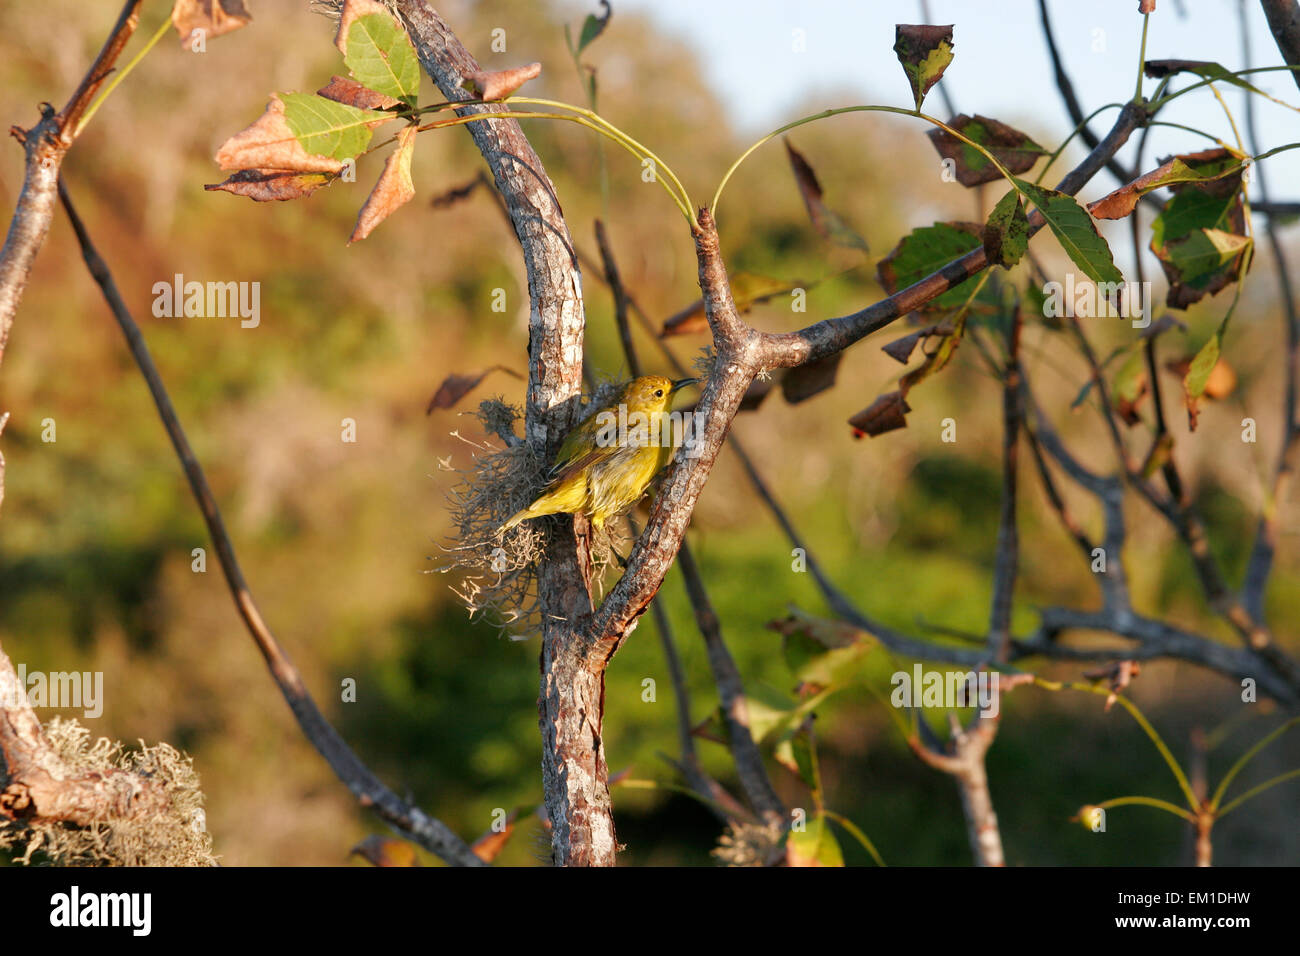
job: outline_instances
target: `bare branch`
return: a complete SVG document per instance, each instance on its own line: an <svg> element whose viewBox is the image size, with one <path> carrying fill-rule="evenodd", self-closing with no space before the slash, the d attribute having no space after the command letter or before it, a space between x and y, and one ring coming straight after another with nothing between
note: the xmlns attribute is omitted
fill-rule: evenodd
<svg viewBox="0 0 1300 956"><path fill-rule="evenodd" d="M1013 595L1018 570L1019 546L1016 515L1017 501L1017 486L1018 442L1021 420L1021 373L1019 355L1021 317L1018 307L1014 312L1007 334L1007 363L1003 373L1003 436L1002 455L1003 479L988 638L988 648L994 660L1004 661L1008 658Z"/></svg>
<svg viewBox="0 0 1300 956"><path fill-rule="evenodd" d="M750 731L747 703L739 671L723 639L720 622L704 588L698 566L687 543L683 541L678 556L678 562L683 572L698 626L704 639L710 664L719 693L722 713L727 727L731 751L735 760L738 778L751 804L769 824L786 824L786 811L768 776L761 752Z"/></svg>
<svg viewBox="0 0 1300 956"><path fill-rule="evenodd" d="M1298 384L1300 380L1300 315L1285 253L1275 223L1270 219L1264 226L1277 277L1286 333L1286 347L1283 357L1285 383L1282 400L1282 432L1272 485L1267 491L1242 588L1242 603L1254 620L1265 621L1265 596L1275 554L1280 509L1284 507L1290 482L1300 463L1300 415L1297 410ZM1300 9L1294 1L1285 4L1265 1L1264 7L1272 27L1275 15L1289 23L1278 36L1279 45L1290 63L1300 59ZM1245 124L1249 148L1256 153L1260 151L1254 95L1246 95ZM1253 65L1243 2L1240 12L1244 67ZM1270 191L1264 164L1256 164L1260 198L1267 202Z"/></svg>
<svg viewBox="0 0 1300 956"><path fill-rule="evenodd" d="M42 104L42 120L30 129L11 128L10 133L24 145L26 162L24 182L0 257L0 361L4 355L15 314L28 280L32 264L48 233L56 200L58 175L62 161L76 134L76 126L93 96L112 69L117 58L136 28L141 0L128 0L95 61L62 111L56 114L50 104Z"/></svg>
<svg viewBox="0 0 1300 956"><path fill-rule="evenodd" d="M99 770L81 775L67 765L51 747L27 698L27 688L23 686L9 658L0 649L0 749L8 779L0 794L0 819L60 822L80 826L164 812L170 800L160 783L126 770Z"/></svg>
<svg viewBox="0 0 1300 956"><path fill-rule="evenodd" d="M304 734L364 806L373 807L379 816L447 862L460 865L481 865L482 861L447 826L403 801L367 768L318 709L294 663L264 621L244 577L211 488L187 438L139 328L120 295L110 271L94 245L67 192L61 179L58 184L60 198L76 235L87 266L100 289L147 384L205 522L240 617L265 658L272 675Z"/></svg>
<svg viewBox="0 0 1300 956"><path fill-rule="evenodd" d="M1300 4L1295 0L1259 0L1282 57L1289 66L1300 66ZM1292 71L1292 78L1300 89L1300 72Z"/></svg>

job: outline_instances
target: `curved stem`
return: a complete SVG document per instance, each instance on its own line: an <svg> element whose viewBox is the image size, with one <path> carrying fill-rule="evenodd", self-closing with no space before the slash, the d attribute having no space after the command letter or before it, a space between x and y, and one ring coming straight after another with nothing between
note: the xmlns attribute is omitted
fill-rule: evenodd
<svg viewBox="0 0 1300 956"><path fill-rule="evenodd" d="M1212 83L1225 80L1226 76L1204 79L1196 82L1181 90L1169 94L1150 103L1148 108L1152 111L1159 109L1169 102L1193 90L1203 87ZM1228 72L1230 76L1237 77L1255 73L1277 71L1295 71L1300 70L1300 65L1284 65L1280 66L1260 67ZM1293 111L1300 112L1300 108L1295 107L1252 86L1247 92L1252 94L1262 96L1277 104Z"/></svg>
<svg viewBox="0 0 1300 956"><path fill-rule="evenodd" d="M1300 715L1280 725L1250 748L1238 759L1224 776L1209 802L1210 810L1216 810L1228 788L1234 779L1261 750L1290 728L1300 723Z"/></svg>
<svg viewBox="0 0 1300 956"><path fill-rule="evenodd" d="M872 842L862 830L848 818L834 811L823 808L823 815L840 825L854 837L867 851L881 868L886 866L881 856Z"/></svg>
<svg viewBox="0 0 1300 956"><path fill-rule="evenodd" d="M1248 800L1278 784L1295 777L1300 776L1300 767L1277 776L1251 789L1226 805L1216 814L1217 818L1221 818Z"/></svg>
<svg viewBox="0 0 1300 956"><path fill-rule="evenodd" d="M1156 798L1141 796L1128 796L1105 801L1095 805L1102 809L1109 809L1114 807L1132 805L1142 805L1161 809L1178 816L1192 823L1196 823L1197 817L1191 812L1170 802Z"/></svg>
<svg viewBox="0 0 1300 956"><path fill-rule="evenodd" d="M633 146L611 133L611 131L583 117L560 113L533 111L513 111L508 110L486 113L478 113L447 120L435 121L418 127L419 131L463 125L478 121L496 119L551 119L571 122L589 129L612 140L639 159L644 158ZM656 177L657 181L662 185L689 223L694 224L694 219L689 207L667 182Z"/></svg>
<svg viewBox="0 0 1300 956"><path fill-rule="evenodd" d="M74 137L80 134L102 104L161 39L168 31L171 26L171 20L169 16L160 25L158 29L143 48L123 67L90 105L79 121L74 132Z"/></svg>
<svg viewBox="0 0 1300 956"><path fill-rule="evenodd" d="M1142 100L1142 89L1145 63L1145 59L1150 13L1144 14L1135 92L1133 102L1140 104Z"/></svg>
<svg viewBox="0 0 1300 956"><path fill-rule="evenodd" d="M783 133L803 125L842 114L857 112L886 112L921 119L941 129L979 152L998 169L1004 178L1013 181L1013 177L986 148L935 117L923 113L918 110L876 105L857 105L830 109L798 119L776 129L762 137L745 150L729 167L718 186L709 208L713 211L715 220L721 195L732 176L743 162L760 147Z"/></svg>
<svg viewBox="0 0 1300 956"><path fill-rule="evenodd" d="M1174 775L1188 803L1188 807L1193 810L1200 809L1200 804L1184 772L1158 733L1134 703L1122 694L1114 693L1107 687L1101 687L1075 682L1057 682L1035 677L1034 682L1037 686L1051 690L1067 689L1092 693L1108 697L1113 696L1125 708L1144 731L1160 753Z"/></svg>
<svg viewBox="0 0 1300 956"><path fill-rule="evenodd" d="M1046 173L1060 156L1071 141L1081 134L1091 120L1105 110L1113 108L1123 108L1123 104L1116 102L1103 105L1084 118L1049 157L1047 162L1035 179L1035 184L1041 184Z"/></svg>
<svg viewBox="0 0 1300 956"><path fill-rule="evenodd" d="M1227 148L1228 144L1223 140L1213 135L1202 130L1178 123L1167 121L1157 121L1153 120L1148 123L1148 126L1153 127L1159 126L1173 128L1198 135L1211 140L1221 146Z"/></svg>
<svg viewBox="0 0 1300 956"><path fill-rule="evenodd" d="M652 159L657 169L662 169L671 180L688 207L694 209L689 194L670 166L651 150L593 110L586 109L562 102L539 98L513 97L508 101L566 109L599 124L619 139L641 151L644 158Z"/></svg>

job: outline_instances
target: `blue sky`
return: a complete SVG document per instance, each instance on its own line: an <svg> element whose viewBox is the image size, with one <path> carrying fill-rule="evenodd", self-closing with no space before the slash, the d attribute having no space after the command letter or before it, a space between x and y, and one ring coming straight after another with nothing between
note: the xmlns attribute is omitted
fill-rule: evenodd
<svg viewBox="0 0 1300 956"><path fill-rule="evenodd" d="M728 97L737 126L756 136L796 117L798 105L814 101L821 107L866 103L911 106L910 92L892 49L895 22L923 22L919 0L812 0L614 0L616 24L619 10L636 9L695 50L711 83ZM1051 149L1070 130L1042 38L1037 0L929 0L932 23L955 23L955 59L944 78L960 112L985 114L1013 124L1025 121L1058 137L1043 144ZM1048 0L1058 45L1085 111L1130 98L1134 92L1142 26L1136 0ZM1147 57L1216 60L1233 70L1244 65L1237 0L1160 0L1149 29ZM1161 119L1197 126L1232 142L1231 128L1211 93L1203 89L1172 103ZM1262 100L1258 116L1261 149L1300 140L1300 114ZM1245 3L1253 66L1282 63L1257 2ZM1269 181L1275 199L1300 199L1300 154L1299 150L1270 160ZM1151 157L1214 145L1206 140L1173 130L1154 130L1145 155ZM1300 105L1300 91L1286 72L1256 75L1256 86L1290 103ZM1241 126L1242 92L1234 89L1224 95ZM1091 124L1100 135L1108 129L1114 113L1104 114ZM927 111L944 113L936 89L927 97ZM806 51L793 51L795 31L802 30Z"/></svg>

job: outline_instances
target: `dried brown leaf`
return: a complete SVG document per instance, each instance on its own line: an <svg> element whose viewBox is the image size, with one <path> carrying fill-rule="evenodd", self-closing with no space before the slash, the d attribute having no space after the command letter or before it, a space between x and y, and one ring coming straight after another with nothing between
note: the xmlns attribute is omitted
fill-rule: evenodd
<svg viewBox="0 0 1300 956"><path fill-rule="evenodd" d="M359 855L376 867L421 867L414 845L398 839L372 834L352 848L349 855Z"/></svg>
<svg viewBox="0 0 1300 956"><path fill-rule="evenodd" d="M386 95L370 89L350 78L337 75L333 75L329 84L317 91L318 95L337 102L363 110L383 110L397 105L400 101ZM366 125L372 128L380 125L387 120L377 120Z"/></svg>
<svg viewBox="0 0 1300 956"><path fill-rule="evenodd" d="M193 49L196 30L201 30L206 38L211 38L235 31L248 24L252 18L241 0L176 0L172 13L171 21L179 36L182 48L188 51Z"/></svg>
<svg viewBox="0 0 1300 956"><path fill-rule="evenodd" d="M493 862L513 834L514 827L519 811L515 809L509 812L505 818L503 830L491 830L482 836L472 844L471 849L482 860L487 863Z"/></svg>
<svg viewBox="0 0 1300 956"><path fill-rule="evenodd" d="M823 190L810 162L785 138L787 153L798 188L813 226L821 236L839 245L869 251L867 242L846 224L844 219L828 207L823 200Z"/></svg>
<svg viewBox="0 0 1300 956"><path fill-rule="evenodd" d="M911 409L901 391L894 391L880 396L867 408L853 416L849 421L855 432L855 437L866 435L872 437L894 430L906 427L906 415Z"/></svg>
<svg viewBox="0 0 1300 956"><path fill-rule="evenodd" d="M309 154L300 144L285 121L285 105L278 95L272 94L266 111L256 122L228 139L217 151L215 159L220 169L232 171L252 169L336 173L343 169L343 161L326 156Z"/></svg>
<svg viewBox="0 0 1300 956"><path fill-rule="evenodd" d="M1206 185L1201 183L1175 182L1166 182L1174 172L1176 160L1187 167L1233 159L1227 149L1217 148L1198 152L1172 156L1155 169L1137 178L1087 206L1089 212L1094 218L1111 220L1123 218L1131 214L1144 194L1160 186L1168 186L1176 191L1179 187L1187 185Z"/></svg>
<svg viewBox="0 0 1300 956"><path fill-rule="evenodd" d="M246 169L235 173L223 182L203 186L206 191L224 191L260 202L293 200L304 197L333 181L335 176L328 173L257 169Z"/></svg>
<svg viewBox="0 0 1300 956"><path fill-rule="evenodd" d="M703 300L699 299L665 320L660 333L661 338L677 335L692 334L709 330Z"/></svg>
<svg viewBox="0 0 1300 956"><path fill-rule="evenodd" d="M534 62L526 65L499 71L477 71L467 74L465 78L465 86L479 93L480 98L486 101L500 100L511 95L526 83L538 76L541 71L541 62Z"/></svg>
<svg viewBox="0 0 1300 956"><path fill-rule="evenodd" d="M1028 171L1045 151L1026 134L1000 121L980 115L970 116L959 113L948 125L982 145L1013 174L1020 174ZM998 180L1003 175L987 158L945 130L936 128L927 133L940 157L952 160L956 179L963 185L968 187Z"/></svg>
<svg viewBox="0 0 1300 956"><path fill-rule="evenodd" d="M798 404L830 388L835 384L838 368L843 355L840 351L813 362L791 368L784 375L781 382L782 393L786 401L791 404Z"/></svg>
<svg viewBox="0 0 1300 956"><path fill-rule="evenodd" d="M348 243L364 240L375 227L395 211L414 197L415 191L410 172L415 139L417 132L416 127L408 125L398 134L398 147L388 158L380 177L359 213L356 225Z"/></svg>
<svg viewBox="0 0 1300 956"><path fill-rule="evenodd" d="M947 323L935 323L915 331L882 346L882 350L901 364L906 365L910 360L912 354L918 344L932 335L951 332L951 326Z"/></svg>
<svg viewBox="0 0 1300 956"><path fill-rule="evenodd" d="M467 394L475 388L493 371L502 371L516 377L520 377L517 373L503 365L494 365L480 372L467 375L453 374L448 376L440 385L428 404L425 414L429 414L435 410L452 408Z"/></svg>

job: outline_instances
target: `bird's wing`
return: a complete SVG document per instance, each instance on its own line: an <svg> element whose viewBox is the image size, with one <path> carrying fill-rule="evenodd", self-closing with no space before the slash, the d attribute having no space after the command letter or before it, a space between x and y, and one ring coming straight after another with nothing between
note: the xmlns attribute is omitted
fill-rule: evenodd
<svg viewBox="0 0 1300 956"><path fill-rule="evenodd" d="M606 458L617 449L613 448L595 448L571 460L563 463L557 462L556 469L553 469L551 479L548 483L547 488L552 489L559 487L594 464Z"/></svg>
<svg viewBox="0 0 1300 956"><path fill-rule="evenodd" d="M558 479L561 474L570 473L573 466L581 459L583 466L617 451L617 445L596 446L595 441L603 423L599 421L599 413L595 412L589 416L567 434L552 464L551 475L553 479Z"/></svg>

